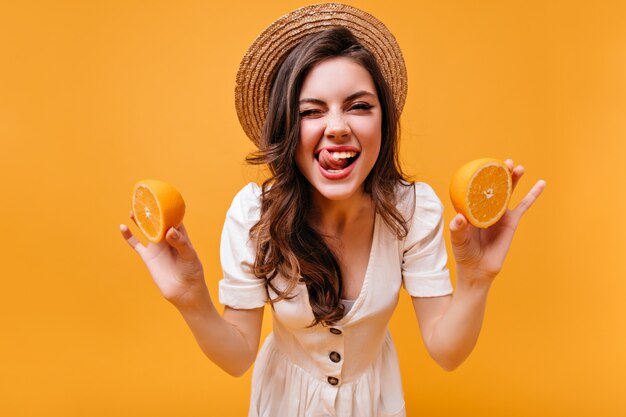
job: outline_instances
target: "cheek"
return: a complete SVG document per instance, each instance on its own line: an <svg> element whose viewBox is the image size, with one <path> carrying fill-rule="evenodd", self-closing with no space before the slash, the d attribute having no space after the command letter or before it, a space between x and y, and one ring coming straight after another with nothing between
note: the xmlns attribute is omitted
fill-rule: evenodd
<svg viewBox="0 0 626 417"><path fill-rule="evenodd" d="M302 174L306 173L310 166L312 161L314 151L314 147L310 146L307 140L301 135L296 147L295 156L295 162L297 167Z"/></svg>
<svg viewBox="0 0 626 417"><path fill-rule="evenodd" d="M301 123L300 128L298 143L296 150L296 154L299 155L311 157L319 139L319 135L317 134L318 128L312 123Z"/></svg>
<svg viewBox="0 0 626 417"><path fill-rule="evenodd" d="M376 149L376 153L377 157L380 152L381 147L382 143L382 119L380 118L376 121L376 125L374 130L376 133L372 138L372 147Z"/></svg>
<svg viewBox="0 0 626 417"><path fill-rule="evenodd" d="M369 155L369 161L370 169L372 169L376 164L380 155L381 148L380 143L380 139L376 142L371 144L371 147L372 151Z"/></svg>
<svg viewBox="0 0 626 417"><path fill-rule="evenodd" d="M299 130L299 142L303 147L311 146L315 145L316 138L319 138L320 132L323 132L323 130L320 123L316 123L315 120L309 120L300 123Z"/></svg>
<svg viewBox="0 0 626 417"><path fill-rule="evenodd" d="M381 123L375 122L369 123L363 123L357 126L355 126L353 130L362 143L361 145L376 152L377 154L381 146L382 136L382 128Z"/></svg>

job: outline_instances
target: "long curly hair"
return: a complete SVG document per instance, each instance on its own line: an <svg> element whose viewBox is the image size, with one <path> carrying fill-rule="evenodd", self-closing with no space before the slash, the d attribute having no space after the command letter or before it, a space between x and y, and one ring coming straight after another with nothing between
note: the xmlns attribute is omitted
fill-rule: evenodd
<svg viewBox="0 0 626 417"><path fill-rule="evenodd" d="M314 324L330 325L343 317L344 308L341 303L342 277L337 257L324 241L323 237L310 226L308 221L311 204L311 186L295 165L295 153L299 138L299 98L302 85L309 71L319 62L334 57L347 57L365 68L373 78L383 115L380 152L376 163L364 182L364 191L370 195L376 210L399 239L407 235L407 221L396 207L396 194L398 185L410 185L400 166L398 156L399 117L390 88L383 76L373 55L363 47L347 28L331 28L308 37L291 50L273 77L270 93L268 111L262 134L259 150L249 155L246 160L252 164L267 164L270 176L262 185L261 210L260 221L250 230L250 238L256 240L256 257L253 269L255 276L265 280L267 290L271 289L277 296L269 301L273 303L290 298L295 287L302 282L306 285L314 317ZM286 288L279 289L273 281L279 275L288 281Z"/></svg>

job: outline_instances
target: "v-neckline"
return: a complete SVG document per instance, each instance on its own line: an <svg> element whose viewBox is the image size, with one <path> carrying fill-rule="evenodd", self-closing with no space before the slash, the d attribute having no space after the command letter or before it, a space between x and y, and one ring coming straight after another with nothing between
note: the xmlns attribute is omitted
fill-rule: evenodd
<svg viewBox="0 0 626 417"><path fill-rule="evenodd" d="M350 320L363 302L365 295L366 288L368 284L371 267L375 253L375 248L377 245L377 237L379 225L378 226L379 220L378 212L375 212L374 221L374 225L370 250L367 264L360 291L351 308L336 324L343 324Z"/></svg>

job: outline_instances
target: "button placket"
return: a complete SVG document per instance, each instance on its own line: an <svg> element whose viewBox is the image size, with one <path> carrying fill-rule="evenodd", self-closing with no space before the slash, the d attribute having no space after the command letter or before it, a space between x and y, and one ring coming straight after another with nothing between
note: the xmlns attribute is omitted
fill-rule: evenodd
<svg viewBox="0 0 626 417"><path fill-rule="evenodd" d="M339 385L343 366L342 355L344 343L344 337L335 337L343 335L343 331L335 327L330 327L329 332L333 334L328 340L327 363L326 367L328 371L327 378L327 382L334 387Z"/></svg>

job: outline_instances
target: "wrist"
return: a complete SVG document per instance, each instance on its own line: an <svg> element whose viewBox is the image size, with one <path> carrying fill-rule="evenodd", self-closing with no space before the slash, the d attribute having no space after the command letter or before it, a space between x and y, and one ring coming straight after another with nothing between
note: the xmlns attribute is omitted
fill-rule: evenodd
<svg viewBox="0 0 626 417"><path fill-rule="evenodd" d="M186 289L180 292L174 296L166 299L179 310L182 312L187 311L191 311L201 309L208 304L211 304L210 296L206 284L203 279L188 285Z"/></svg>
<svg viewBox="0 0 626 417"><path fill-rule="evenodd" d="M495 278L495 274L488 274L472 268L467 268L457 265L457 271L456 290L469 291L488 292Z"/></svg>

